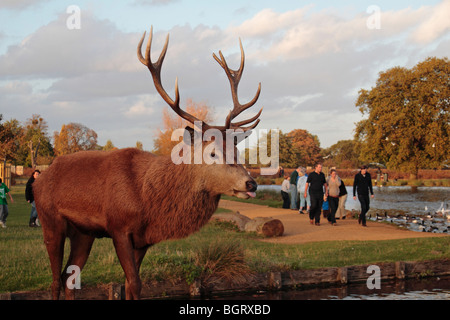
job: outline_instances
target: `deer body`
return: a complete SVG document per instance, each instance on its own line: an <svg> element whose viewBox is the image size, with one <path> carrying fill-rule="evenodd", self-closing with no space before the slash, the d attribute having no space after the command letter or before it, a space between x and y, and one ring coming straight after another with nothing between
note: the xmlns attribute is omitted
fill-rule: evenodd
<svg viewBox="0 0 450 320"><path fill-rule="evenodd" d="M35 184L35 192L40 195L38 204L42 213L41 220L53 210L52 218L57 215L79 230L95 237L113 237L110 230L130 234L137 248L148 246L167 239L184 237L196 231L206 223L217 207L220 197L214 190L209 190L205 187L214 182L196 181L194 178L200 166L174 165L169 157L161 156L157 157L150 153L131 148L108 152L90 151L59 157ZM75 177L76 183L68 183L68 177Z"/></svg>
<svg viewBox="0 0 450 320"><path fill-rule="evenodd" d="M201 145L186 142L192 156L196 147L200 147L204 155L210 155L212 159L222 158L213 164L175 164L170 156L156 156L150 153L131 148L108 152L96 151L81 152L60 157L34 182L33 189L36 206L42 226L45 245L49 256L53 279L51 288L53 299L59 299L61 284L65 287L66 299L74 299L73 287L66 285L68 267L74 265L82 269L87 260L95 237L112 237L116 252L126 277L125 288L127 299L139 299L141 288L139 270L148 247L164 240L185 237L198 230L206 223L217 208L222 193L246 199L254 195L257 185L237 159L236 146L232 151L221 138L216 140L200 141ZM231 84L234 107L227 118L224 127L214 127L202 122L202 130L215 129L227 136L228 129L250 130L257 125L262 110L252 118L234 124L233 119L256 102L260 89L253 100L244 105L240 105L237 96L237 88L243 69L244 56L241 44L241 66L238 71L229 69L222 54L221 59L214 57L225 70ZM151 72L157 91L176 113L193 124L199 120L181 109L179 105L178 85L174 102L161 86L160 73L168 42L168 38L158 61L154 64L150 60L151 35L144 58L140 51L144 37L140 41L138 48L138 58ZM70 239L70 254L65 268L61 274L64 252L65 237ZM210 152L213 143L225 152ZM225 160L231 151L234 156L232 163L227 164ZM194 136L193 129L189 129L192 141ZM252 126L246 127L241 126L256 121Z"/></svg>

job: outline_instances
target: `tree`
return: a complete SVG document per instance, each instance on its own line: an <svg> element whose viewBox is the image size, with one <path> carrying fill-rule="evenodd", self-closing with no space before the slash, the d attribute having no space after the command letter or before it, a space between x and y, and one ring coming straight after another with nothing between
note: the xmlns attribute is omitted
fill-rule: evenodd
<svg viewBox="0 0 450 320"><path fill-rule="evenodd" d="M302 166L312 165L321 160L321 154L320 143L318 137L309 133L307 130L300 129L296 129L286 134L279 130L279 143L278 147L279 165L286 168L295 168ZM245 163L248 164L248 163L252 164L251 156L258 154L258 166L260 165L259 160L259 151L258 147L261 148L261 141L259 146L244 150ZM271 137L270 131L269 132L267 141L262 143L266 143L264 150L267 150L267 156L272 155L270 136Z"/></svg>
<svg viewBox="0 0 450 320"><path fill-rule="evenodd" d="M108 139L105 145L102 149L104 151L110 151L116 149L117 149L114 145L110 139Z"/></svg>
<svg viewBox="0 0 450 320"><path fill-rule="evenodd" d="M281 129L280 131L279 140L279 160L280 166L287 168L295 168L299 166L298 160L299 156L299 155L293 147L292 141L287 134L282 133Z"/></svg>
<svg viewBox="0 0 450 320"><path fill-rule="evenodd" d="M180 142L178 141L172 141L171 139L173 131L179 128L184 128L188 126L192 127L192 124L183 119L171 111L166 107L163 111L163 130L158 129L157 137L154 141L154 149L152 152L158 155L170 155L173 148L175 146ZM186 112L193 115L200 120L211 123L212 119L209 113L209 107L204 103L196 103L189 99L188 98L187 103Z"/></svg>
<svg viewBox="0 0 450 320"><path fill-rule="evenodd" d="M97 141L97 133L93 130L81 124L77 123L70 123L66 125L63 125L60 132L54 132L54 147L56 155L58 156L66 154L69 154L81 151L94 150L98 148Z"/></svg>
<svg viewBox="0 0 450 320"><path fill-rule="evenodd" d="M60 132L59 133L55 131L54 134L54 146L55 154L58 156L66 154L70 154L68 137L68 133L65 124L63 124Z"/></svg>
<svg viewBox="0 0 450 320"><path fill-rule="evenodd" d="M320 143L318 137L315 135L310 134L307 130L299 129L295 129L287 134L287 136L290 140L292 146L291 153L295 153L297 162L294 167L298 167L300 165L306 166L309 165L313 165L318 162L322 160L321 155Z"/></svg>
<svg viewBox="0 0 450 320"><path fill-rule="evenodd" d="M361 144L361 156L364 161L374 161L386 164L388 168L398 169L410 173L412 178L417 177L419 168L441 168L446 160L448 162L450 146L449 110L450 102L450 64L448 59L429 58L410 69L396 67L380 73L376 86L369 91L365 90L360 90L356 105L363 115L367 114L368 118L357 123L355 137Z"/></svg>
<svg viewBox="0 0 450 320"><path fill-rule="evenodd" d="M38 162L42 164L49 164L53 155L53 148L50 142L50 139L47 132L48 126L46 120L38 114L33 114L31 118L27 119L25 125L25 129L24 137L21 148L22 160L25 165L29 165L34 169Z"/></svg>
<svg viewBox="0 0 450 320"><path fill-rule="evenodd" d="M324 165L329 166L334 166L340 168L356 168L359 164L359 154L358 143L353 140L342 140L328 148L322 150L322 154L324 159Z"/></svg>
<svg viewBox="0 0 450 320"><path fill-rule="evenodd" d="M18 156L18 152L20 148L22 139L23 141L24 132L23 128L20 124L16 119L12 119L2 124L1 122L2 116L0 113L0 160L17 160Z"/></svg>
<svg viewBox="0 0 450 320"><path fill-rule="evenodd" d="M277 130L259 131L258 142L256 146L244 148L244 154L240 154L240 161L247 166L252 167L252 166L263 167L269 167L273 168L278 165L285 166L287 167L286 162L285 153L282 152L288 149L282 147L287 140L286 136L278 128ZM272 141L272 137L276 138L278 134L278 145L276 140ZM277 147L272 150L272 144Z"/></svg>

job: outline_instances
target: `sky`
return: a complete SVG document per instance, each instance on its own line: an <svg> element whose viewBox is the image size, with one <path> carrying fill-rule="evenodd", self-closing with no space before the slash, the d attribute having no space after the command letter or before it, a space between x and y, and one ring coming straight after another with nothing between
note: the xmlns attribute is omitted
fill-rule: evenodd
<svg viewBox="0 0 450 320"><path fill-rule="evenodd" d="M255 106L241 115L238 120L251 117L263 106L259 129L279 129L285 133L297 129L305 129L318 137L324 149L342 140L353 139L355 125L363 116L355 105L359 90L374 87L379 73L395 66L410 68L430 56L447 57L450 51L450 0L404 1L355 1L231 0L129 0L125 1L87 0L1 0L0 5L0 111L4 121L16 119L23 123L35 113L47 120L49 136L71 122L80 123L97 132L99 145L103 145L110 139L117 148L134 147L141 140L145 150L151 151L157 130L162 128L162 112L166 105L155 89L149 71L137 60L136 49L143 32L153 28L152 58L157 59L168 33L171 39L162 70L162 82L167 92L174 98L175 79L178 78L182 109L187 99L208 104L215 120L212 124L223 125L232 106L231 93L227 76L211 55L222 51L231 69L238 69L240 60L239 39L241 39L245 53L245 68L239 88L239 99L242 104L252 99L261 82L261 95Z"/></svg>

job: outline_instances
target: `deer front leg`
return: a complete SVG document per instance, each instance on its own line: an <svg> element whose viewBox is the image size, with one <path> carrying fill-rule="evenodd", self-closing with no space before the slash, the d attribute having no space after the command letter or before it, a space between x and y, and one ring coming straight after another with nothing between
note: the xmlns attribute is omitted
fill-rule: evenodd
<svg viewBox="0 0 450 320"><path fill-rule="evenodd" d="M135 253L131 239L126 235L118 235L113 237L113 241L117 255L125 274L126 280L125 284L126 300L140 300L141 284L141 280L140 280L138 267L136 263L135 257Z"/></svg>

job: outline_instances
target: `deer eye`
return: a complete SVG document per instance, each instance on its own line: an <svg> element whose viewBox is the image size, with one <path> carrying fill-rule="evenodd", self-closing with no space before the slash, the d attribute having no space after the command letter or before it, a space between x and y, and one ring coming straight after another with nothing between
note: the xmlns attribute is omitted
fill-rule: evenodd
<svg viewBox="0 0 450 320"><path fill-rule="evenodd" d="M211 152L211 157L213 157L213 159L216 155L216 153L215 152Z"/></svg>

